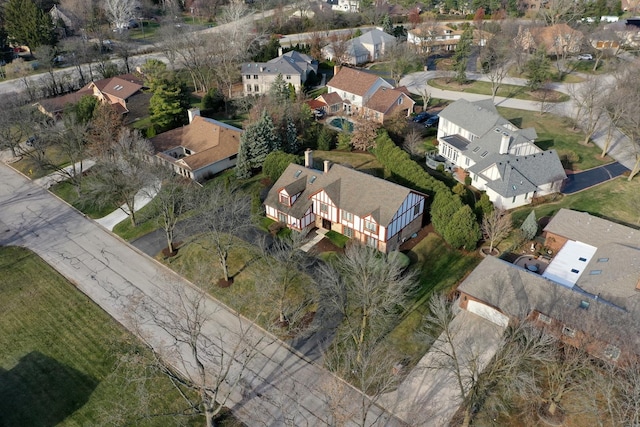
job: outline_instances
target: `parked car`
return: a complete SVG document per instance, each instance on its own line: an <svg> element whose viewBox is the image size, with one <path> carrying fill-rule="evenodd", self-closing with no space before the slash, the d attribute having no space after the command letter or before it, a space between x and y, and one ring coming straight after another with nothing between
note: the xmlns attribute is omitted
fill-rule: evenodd
<svg viewBox="0 0 640 427"><path fill-rule="evenodd" d="M593 56L590 54L581 54L577 56L578 60L593 60Z"/></svg>
<svg viewBox="0 0 640 427"><path fill-rule="evenodd" d="M425 112L421 112L412 118L412 121L418 123L422 123L429 119L431 116L429 113Z"/></svg>
<svg viewBox="0 0 640 427"><path fill-rule="evenodd" d="M36 137L33 135L29 137L28 137L26 141L25 140L25 145L29 147L33 147L33 145L36 141Z"/></svg>
<svg viewBox="0 0 640 427"><path fill-rule="evenodd" d="M321 109L314 109L314 116L318 119L322 119L325 115L325 111Z"/></svg>
<svg viewBox="0 0 640 427"><path fill-rule="evenodd" d="M436 127L439 121L439 116L437 115L433 115L426 120L424 126L427 128Z"/></svg>

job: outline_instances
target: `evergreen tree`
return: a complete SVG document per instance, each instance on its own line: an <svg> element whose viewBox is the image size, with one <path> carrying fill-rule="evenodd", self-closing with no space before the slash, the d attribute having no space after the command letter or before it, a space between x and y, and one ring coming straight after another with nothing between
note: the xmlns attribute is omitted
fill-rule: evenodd
<svg viewBox="0 0 640 427"><path fill-rule="evenodd" d="M300 143L298 138L297 131L295 124L291 118L287 117L285 121L285 130L283 140L283 148L285 152L295 154L300 150Z"/></svg>
<svg viewBox="0 0 640 427"><path fill-rule="evenodd" d="M533 91L540 89L544 83L550 79L551 73L549 69L550 61L547 56L544 48L536 50L536 51L531 59L526 63L526 69L528 76L527 86Z"/></svg>
<svg viewBox="0 0 640 427"><path fill-rule="evenodd" d="M276 78L269 88L269 96L278 103L288 103L290 94L288 86L283 77L282 74L277 74Z"/></svg>
<svg viewBox="0 0 640 427"><path fill-rule="evenodd" d="M4 5L3 12L4 24L10 40L17 45L27 45L30 49L34 50L43 45L50 45L52 46L56 44L56 37L52 20L50 15L37 7L33 0L10 0Z"/></svg>
<svg viewBox="0 0 640 427"><path fill-rule="evenodd" d="M456 73L455 80L459 83L463 83L467 81L466 70L471 51L473 36L473 30L471 26L468 26L464 31L456 47L455 53L453 57L454 65L453 67Z"/></svg>
<svg viewBox="0 0 640 427"><path fill-rule="evenodd" d="M245 139L246 132L244 132L241 137L238 155L236 161L235 174L238 179L246 179L251 177L251 168L249 160L249 144L246 138Z"/></svg>
<svg viewBox="0 0 640 427"><path fill-rule="evenodd" d="M279 178L290 163L297 163L298 159L297 155L286 153L282 151L272 151L266 158L263 167L263 173L267 176L274 182Z"/></svg>
<svg viewBox="0 0 640 427"><path fill-rule="evenodd" d="M178 127L186 122L186 111L189 107L189 97L188 90L185 84L177 79L173 76L168 74L154 80L150 88L153 94L149 102L151 121L159 132L164 131Z"/></svg>
<svg viewBox="0 0 640 427"><path fill-rule="evenodd" d="M538 226L536 217L534 209L532 210L525 220L521 226L522 234L523 232L523 237L527 240L532 240L536 235L538 231Z"/></svg>
<svg viewBox="0 0 640 427"><path fill-rule="evenodd" d="M443 237L452 247L457 248L462 247L467 250L474 250L481 237L481 232L480 227L470 206L464 205L455 212L453 216L449 218Z"/></svg>
<svg viewBox="0 0 640 427"><path fill-rule="evenodd" d="M333 143L333 137L330 130L325 126L323 126L318 136L317 145L317 150L327 151L331 150Z"/></svg>
<svg viewBox="0 0 640 427"><path fill-rule="evenodd" d="M450 191L440 191L435 194L434 200L431 206L431 220L435 230L444 237L448 224L455 213L462 207L462 203L460 197L451 193Z"/></svg>
<svg viewBox="0 0 640 427"><path fill-rule="evenodd" d="M480 197L480 198L475 204L474 208L478 221L481 221L483 217L491 213L494 209L494 207L488 196L486 192L483 192Z"/></svg>
<svg viewBox="0 0 640 427"><path fill-rule="evenodd" d="M243 134L241 139L245 139L248 146L248 157L250 168L261 168L267 155L272 151L280 149L282 144L276 133L275 127L273 121L264 109L260 120L249 126Z"/></svg>
<svg viewBox="0 0 640 427"><path fill-rule="evenodd" d="M385 33L392 35L394 34L394 30L392 22L388 14L385 14L382 21L382 28Z"/></svg>
<svg viewBox="0 0 640 427"><path fill-rule="evenodd" d="M74 113L76 118L79 122L84 124L88 123L93 118L99 102L97 97L89 95L84 95L78 102L69 109Z"/></svg>

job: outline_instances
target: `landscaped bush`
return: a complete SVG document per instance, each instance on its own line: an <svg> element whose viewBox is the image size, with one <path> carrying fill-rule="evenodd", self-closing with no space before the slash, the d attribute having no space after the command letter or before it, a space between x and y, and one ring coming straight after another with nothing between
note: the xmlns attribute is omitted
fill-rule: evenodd
<svg viewBox="0 0 640 427"><path fill-rule="evenodd" d="M293 154L289 154L282 151L275 151L268 154L265 159L263 166L263 173L274 182L279 178L290 163L298 163L299 157Z"/></svg>

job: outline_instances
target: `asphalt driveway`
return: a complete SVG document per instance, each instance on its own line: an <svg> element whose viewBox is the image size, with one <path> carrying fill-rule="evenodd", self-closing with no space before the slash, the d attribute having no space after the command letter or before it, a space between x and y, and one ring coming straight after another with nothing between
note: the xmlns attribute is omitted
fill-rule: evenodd
<svg viewBox="0 0 640 427"><path fill-rule="evenodd" d="M630 170L618 162L614 162L609 164L598 167L585 171L569 175L568 176L561 192L564 194L573 194L583 190L605 182L622 175L625 172Z"/></svg>

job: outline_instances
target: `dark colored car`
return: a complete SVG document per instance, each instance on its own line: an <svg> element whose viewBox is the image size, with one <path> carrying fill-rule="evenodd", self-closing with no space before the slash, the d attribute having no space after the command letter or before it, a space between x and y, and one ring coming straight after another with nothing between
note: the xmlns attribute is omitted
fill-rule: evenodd
<svg viewBox="0 0 640 427"><path fill-rule="evenodd" d="M425 127L428 128L437 126L437 125L439 121L439 116L437 115L436 115L429 117L425 122Z"/></svg>
<svg viewBox="0 0 640 427"><path fill-rule="evenodd" d="M420 123L424 122L430 118L432 116L428 113L426 112L422 112L413 117L412 120L413 122Z"/></svg>

